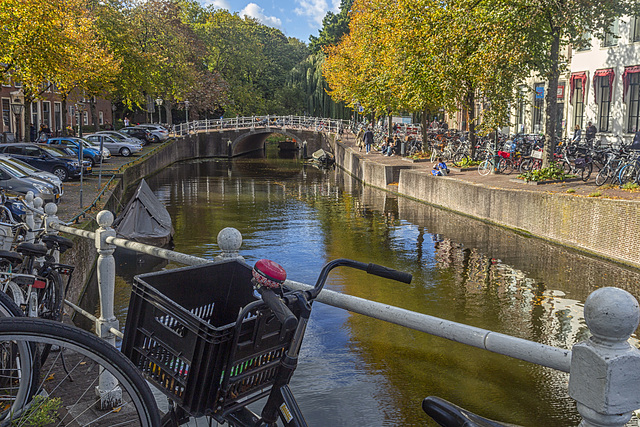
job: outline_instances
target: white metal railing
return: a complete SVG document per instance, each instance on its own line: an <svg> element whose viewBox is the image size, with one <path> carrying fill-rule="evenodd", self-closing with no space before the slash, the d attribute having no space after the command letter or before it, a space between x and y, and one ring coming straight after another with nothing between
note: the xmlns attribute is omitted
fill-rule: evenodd
<svg viewBox="0 0 640 427"><path fill-rule="evenodd" d="M318 296L317 301L419 331L565 372L570 374L569 395L577 401L577 408L583 418L581 426L623 426L640 406L640 351L627 342L638 326L640 319L640 308L635 298L625 290L607 287L594 291L584 303L585 320L592 333L592 338L574 345L571 351L430 316L324 289ZM100 318L93 317L98 335L115 345L115 335L121 335L113 310L115 279L115 264L112 254L117 246L134 250L188 265L197 265L213 261L116 238L112 225L114 217L110 211L101 211L96 218L99 227L94 233L63 225L56 217L57 205L49 203L45 207L43 219L46 231L53 233L62 232L94 240L98 254L97 269L100 294ZM228 228L218 233L218 244L223 253L216 259L242 258L239 254L242 237L236 229ZM288 280L284 284L295 290L311 289L309 285ZM78 306L67 302L73 309ZM81 313L91 315L80 308Z"/></svg>

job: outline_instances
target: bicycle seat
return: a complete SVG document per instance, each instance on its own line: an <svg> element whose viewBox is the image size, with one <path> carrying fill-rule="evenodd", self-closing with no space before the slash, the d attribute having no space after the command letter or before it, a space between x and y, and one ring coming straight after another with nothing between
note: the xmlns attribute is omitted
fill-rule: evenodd
<svg viewBox="0 0 640 427"><path fill-rule="evenodd" d="M47 247L42 244L38 244L23 242L16 247L16 251L24 256L44 256L47 252Z"/></svg>
<svg viewBox="0 0 640 427"><path fill-rule="evenodd" d="M429 396L423 400L422 405L423 410L435 421L441 426L446 427L518 427L512 424L508 424L499 422L482 417L443 399L435 396Z"/></svg>
<svg viewBox="0 0 640 427"><path fill-rule="evenodd" d="M73 242L69 239L62 236L56 235L46 235L41 238L41 241L45 244L48 249L51 249L57 246L60 253L64 253L68 249L73 248Z"/></svg>
<svg viewBox="0 0 640 427"><path fill-rule="evenodd" d="M23 258L19 253L11 251L0 250L0 258L5 260L9 262L14 268L22 262Z"/></svg>

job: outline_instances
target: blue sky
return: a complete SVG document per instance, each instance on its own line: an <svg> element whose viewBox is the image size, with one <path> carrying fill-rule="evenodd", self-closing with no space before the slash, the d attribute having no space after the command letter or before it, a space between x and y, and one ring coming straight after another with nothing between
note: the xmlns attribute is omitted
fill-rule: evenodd
<svg viewBox="0 0 640 427"><path fill-rule="evenodd" d="M254 18L266 25L280 29L286 36L295 37L307 43L310 35L317 36L322 24L322 20L328 11L338 12L340 0L200 0L203 5L211 5Z"/></svg>

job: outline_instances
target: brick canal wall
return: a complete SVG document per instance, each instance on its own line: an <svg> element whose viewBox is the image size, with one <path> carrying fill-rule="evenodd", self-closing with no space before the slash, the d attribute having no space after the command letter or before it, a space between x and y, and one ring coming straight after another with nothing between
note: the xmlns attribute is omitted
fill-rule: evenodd
<svg viewBox="0 0 640 427"><path fill-rule="evenodd" d="M337 165L366 184L386 190L391 182L398 182L397 194L536 237L639 268L640 264L640 201L590 198L566 194L554 194L538 191L491 188L451 177L432 177L429 171L411 169L410 166L389 166L360 158L351 148L338 142L334 144Z"/></svg>

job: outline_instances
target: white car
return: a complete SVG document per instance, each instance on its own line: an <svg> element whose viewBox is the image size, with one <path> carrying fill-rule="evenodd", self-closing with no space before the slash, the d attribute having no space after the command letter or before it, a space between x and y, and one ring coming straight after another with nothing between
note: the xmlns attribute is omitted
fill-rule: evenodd
<svg viewBox="0 0 640 427"><path fill-rule="evenodd" d="M161 125L149 124L142 124L136 126L146 129L151 133L154 138L154 142L161 142L167 140L169 136L169 131Z"/></svg>
<svg viewBox="0 0 640 427"><path fill-rule="evenodd" d="M97 134L85 135L84 138L95 146L99 147L101 142L103 147L106 147L112 154L116 154L127 157L135 153L138 153L142 151L142 146L143 145L117 139L108 134L95 133Z"/></svg>
<svg viewBox="0 0 640 427"><path fill-rule="evenodd" d="M101 156L103 161L111 158L111 153L108 148L107 148L103 146ZM99 145L97 146L83 138L77 138L81 140L82 140L83 146L87 147L88 148L93 148L98 150L99 152Z"/></svg>

